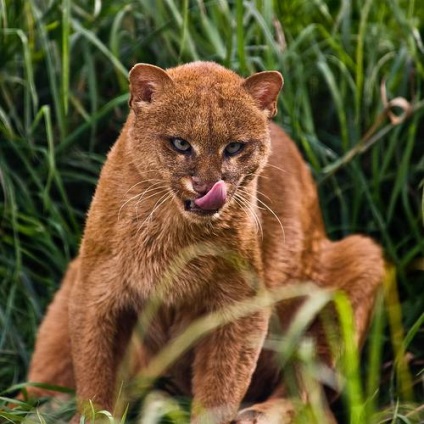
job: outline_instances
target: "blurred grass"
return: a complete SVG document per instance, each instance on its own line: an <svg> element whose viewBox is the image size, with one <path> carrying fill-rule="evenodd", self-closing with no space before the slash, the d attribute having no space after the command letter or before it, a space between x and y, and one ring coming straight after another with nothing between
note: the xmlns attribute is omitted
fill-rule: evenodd
<svg viewBox="0 0 424 424"><path fill-rule="evenodd" d="M357 231L369 234L382 243L388 258L394 265L389 286L378 305L369 340L362 358L350 363L346 400L338 413L351 422L416 422L424 418L417 405L423 404L423 271L424 241L422 227L422 185L424 166L423 144L424 4L415 0L291 1L251 0L222 1L184 0L142 1L0 0L0 391L24 380L38 324L67 264L77 251L84 219L104 156L116 137L127 114L127 69L139 61L166 67L193 60L214 60L245 75L265 69L279 69L286 78L277 119L298 143L318 179L322 208L329 233L334 239ZM366 406L360 421L353 411L362 402ZM345 318L345 341L349 342L348 314ZM10 414L8 422L20 421L18 414ZM380 90L383 84L387 94L387 101ZM310 370L310 363L305 361L305 370Z"/></svg>

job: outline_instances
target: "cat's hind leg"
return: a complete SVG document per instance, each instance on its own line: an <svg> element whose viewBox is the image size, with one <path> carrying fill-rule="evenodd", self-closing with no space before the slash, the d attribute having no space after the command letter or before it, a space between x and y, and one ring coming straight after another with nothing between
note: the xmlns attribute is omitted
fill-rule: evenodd
<svg viewBox="0 0 424 424"><path fill-rule="evenodd" d="M34 353L32 357L28 374L28 381L32 383L42 383L73 388L75 387L72 362L69 332L68 313L68 302L72 286L77 274L78 260L74 260L69 266L60 289L56 294L50 305L41 325L37 336ZM25 389L29 397L37 397L58 395L58 392L39 387L29 386ZM18 397L23 398L22 392Z"/></svg>
<svg viewBox="0 0 424 424"><path fill-rule="evenodd" d="M295 411L293 403L285 397L285 391L281 383L279 384L274 391L266 401L262 402L241 410L232 424L288 424L292 423L295 415Z"/></svg>
<svg viewBox="0 0 424 424"><path fill-rule="evenodd" d="M351 236L337 242L323 241L322 247L314 256L314 261L311 274L306 276L304 280L314 280L321 288L340 290L347 296L351 303L355 327L355 339L359 349L365 338L377 292L382 283L385 270L385 265L381 248L370 239L360 236ZM267 400L240 411L234 423L239 424L286 424L300 422L312 422L301 418L298 408L287 396L286 391L281 383ZM327 333L328 325L337 325L337 314L333 304L329 304L322 312L307 331L308 336L312 336L315 341L318 358L331 367L335 367L336 359L333 355ZM288 303L281 303L277 309L282 328L289 328L291 319L300 306L302 302L294 302L291 308ZM331 411L327 408L324 412L326 424L337 423Z"/></svg>
<svg viewBox="0 0 424 424"><path fill-rule="evenodd" d="M381 248L369 238L357 235L353 235L336 242L326 240L323 244L318 256L312 278L322 287L341 291L346 295L350 302L353 314L355 330L355 338L358 348L362 347L370 321L377 293L382 284L385 272L385 263ZM316 338L319 351L321 342L327 337L322 337L321 331L325 332L324 328L320 329L319 319L312 328L312 333L316 330ZM333 310L333 305L328 305L332 316L337 314Z"/></svg>
<svg viewBox="0 0 424 424"><path fill-rule="evenodd" d="M323 404L323 408L320 415L325 421L319 420L318 422L309 410L305 406L300 400L295 401L287 397L287 392L281 382L266 401L259 403L253 405L240 411L232 424L291 424L296 423L301 424L305 423L309 424L313 423L326 424L338 424L329 408Z"/></svg>

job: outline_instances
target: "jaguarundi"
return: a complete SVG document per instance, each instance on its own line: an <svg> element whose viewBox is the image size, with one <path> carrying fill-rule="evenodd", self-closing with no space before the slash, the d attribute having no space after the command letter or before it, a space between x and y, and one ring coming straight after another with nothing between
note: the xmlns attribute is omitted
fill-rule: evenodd
<svg viewBox="0 0 424 424"><path fill-rule="evenodd" d="M130 112L121 134L109 153L90 207L78 256L69 266L60 289L49 308L40 328L27 380L75 388L80 410L71 421L76 424L90 399L97 408L113 410L118 385L118 371L138 318L154 299L157 307L140 343L139 362L142 371L160 351L194 321L211 313L225 312L259 294L310 281L320 288L342 290L351 301L358 347L363 343L377 290L383 279L384 263L381 248L369 238L355 234L338 241L329 241L324 227L315 184L310 171L293 142L280 127L270 121L277 111L277 97L283 85L281 73L274 71L259 72L245 79L213 62L194 62L166 70L147 64L136 64L130 72ZM234 318L205 335L167 370L166 374L182 394L193 398L191 423L288 423L295 420L295 411L287 394L283 372L264 345L271 317L277 317L282 332L286 332L303 301L294 298ZM319 318L308 327L308 335L315 338L316 352L325 363L334 367L334 358ZM29 395L40 396L50 392L30 386ZM326 311L336 314L330 303ZM335 421L328 410L328 422Z"/></svg>

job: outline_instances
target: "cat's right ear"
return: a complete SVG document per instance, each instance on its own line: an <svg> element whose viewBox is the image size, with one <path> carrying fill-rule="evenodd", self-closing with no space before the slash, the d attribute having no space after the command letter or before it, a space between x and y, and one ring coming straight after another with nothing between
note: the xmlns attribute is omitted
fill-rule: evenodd
<svg viewBox="0 0 424 424"><path fill-rule="evenodd" d="M133 109L137 106L141 106L144 104L152 103L157 95L173 84L171 77L162 68L148 64L137 64L129 71L130 91L129 106Z"/></svg>

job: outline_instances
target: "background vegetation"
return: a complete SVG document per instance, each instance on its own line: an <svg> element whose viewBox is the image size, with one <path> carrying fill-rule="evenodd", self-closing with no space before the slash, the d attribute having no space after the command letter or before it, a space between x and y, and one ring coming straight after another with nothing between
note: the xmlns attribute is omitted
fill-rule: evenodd
<svg viewBox="0 0 424 424"><path fill-rule="evenodd" d="M383 302L379 302L369 342L358 367L352 364L359 397L347 396L347 401L335 407L346 422L423 422L424 320L424 243L421 218L424 153L424 83L424 3L416 0L289 0L285 1L269 0L160 0L0 0L0 388L3 392L0 415L7 422L23 421L23 411L9 412L5 406L12 386L24 380L38 325L68 262L77 251L85 216L104 157L116 137L127 115L127 70L138 61L168 67L198 59L216 61L246 76L255 71L277 68L286 77L277 120L292 135L312 167L318 183L328 232L332 238L363 231L381 242L394 270L387 278ZM362 402L368 407L365 417L358 421L351 411Z"/></svg>

